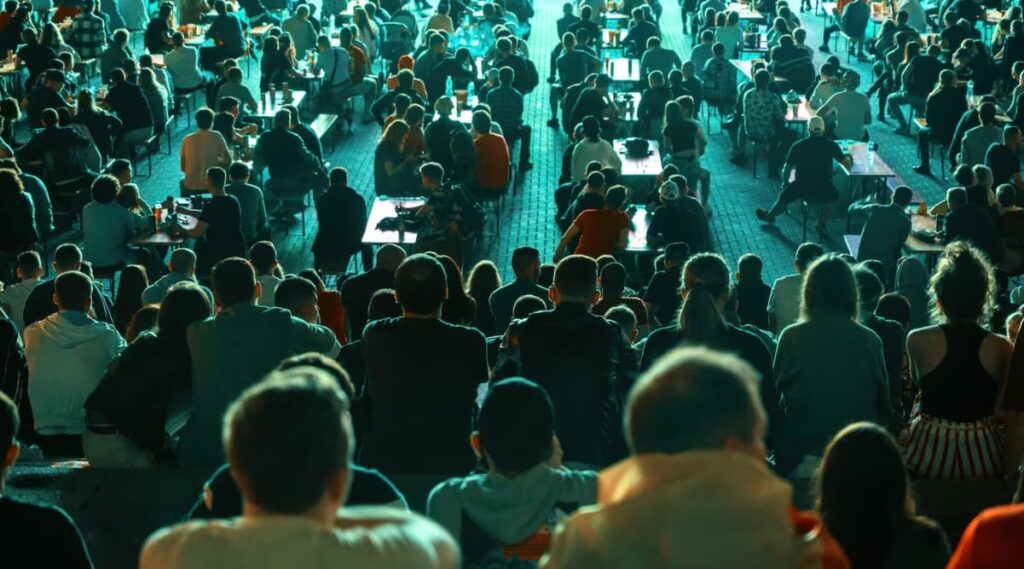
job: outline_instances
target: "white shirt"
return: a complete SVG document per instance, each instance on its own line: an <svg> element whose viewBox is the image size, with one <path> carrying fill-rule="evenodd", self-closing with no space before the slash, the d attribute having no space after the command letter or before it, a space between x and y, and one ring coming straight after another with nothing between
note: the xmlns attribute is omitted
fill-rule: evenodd
<svg viewBox="0 0 1024 569"><path fill-rule="evenodd" d="M835 127L834 134L837 139L863 140L865 135L865 124L871 123L871 104L869 98L863 93L850 90L843 90L830 97L817 113L825 119L830 112L835 111Z"/></svg>
<svg viewBox="0 0 1024 569"><path fill-rule="evenodd" d="M606 167L613 167L616 171L621 172L622 163L612 144L602 138L595 142L584 139L577 144L573 150L571 162L571 172L573 181L579 181L584 179L587 164L592 161L597 161Z"/></svg>
<svg viewBox="0 0 1024 569"><path fill-rule="evenodd" d="M210 130L200 130L188 135L183 139L181 149L181 170L184 174L184 188L192 190L201 190L205 188L206 170L227 161L229 154L227 145L222 135L218 132Z"/></svg>
<svg viewBox="0 0 1024 569"><path fill-rule="evenodd" d="M333 47L326 52L323 52L318 55L315 68L318 71L323 71L323 78L324 84L336 87L343 86L350 78L349 70L350 56L347 50Z"/></svg>
<svg viewBox="0 0 1024 569"><path fill-rule="evenodd" d="M27 327L24 332L25 353L29 372L28 391L33 411L36 431L43 435L62 434L82 434L85 430L85 402L99 384L109 365L128 344L111 324L99 322L79 311L61 311Z"/></svg>
<svg viewBox="0 0 1024 569"><path fill-rule="evenodd" d="M803 275L799 273L785 276L776 280L773 286L769 297L767 309L768 313L775 316L776 324L775 332L779 333L785 328L799 319L802 296Z"/></svg>
<svg viewBox="0 0 1024 569"><path fill-rule="evenodd" d="M19 332L24 329L24 321L23 314L26 301L32 291L39 282L39 278L31 278L5 288L0 294L0 306L2 306L9 316Z"/></svg>
<svg viewBox="0 0 1024 569"><path fill-rule="evenodd" d="M450 535L437 524L418 515L393 509L361 507L344 508L341 517L374 520L374 515L395 521L327 530L309 519L292 516L277 516L189 522L156 532L145 544L140 559L140 569L211 568L309 569L335 567L387 569L453 569L459 566L458 546Z"/></svg>
<svg viewBox="0 0 1024 569"><path fill-rule="evenodd" d="M275 301L275 294L277 286L284 280L274 275L265 275L256 277L261 286L262 293L258 300L258 305L272 307L276 306Z"/></svg>
<svg viewBox="0 0 1024 569"><path fill-rule="evenodd" d="M198 50L187 45L172 50L165 55L165 66L173 81L175 88L180 89L193 89L203 83L203 78L198 65Z"/></svg>

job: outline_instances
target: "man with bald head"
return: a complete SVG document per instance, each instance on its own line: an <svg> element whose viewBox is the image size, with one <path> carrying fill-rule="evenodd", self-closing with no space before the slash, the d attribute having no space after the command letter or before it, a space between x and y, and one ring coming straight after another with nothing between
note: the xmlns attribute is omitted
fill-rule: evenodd
<svg viewBox="0 0 1024 569"><path fill-rule="evenodd" d="M349 338L354 341L360 339L366 322L367 309L370 299L376 291L394 287L394 272L407 256L404 250L396 245L389 244L381 247L376 254L374 267L368 271L345 280L340 290L349 326Z"/></svg>
<svg viewBox="0 0 1024 569"><path fill-rule="evenodd" d="M461 475L472 469L476 461L469 442L478 386L489 379L485 337L477 330L444 322L440 318L442 306L448 295L446 274L443 265L431 255L417 254L404 260L394 273L394 295L402 309L402 317L378 320L367 325L363 337L366 371L364 397L369 399L372 411L368 437L364 441L360 464L390 474L440 474Z"/></svg>
<svg viewBox="0 0 1024 569"><path fill-rule="evenodd" d="M214 302L213 294L207 287L200 285L195 277L196 255L192 250L185 248L178 248L172 252L168 265L169 273L154 282L142 292L142 304L160 304L170 288L180 282L188 282L194 284L200 288L208 298L212 306Z"/></svg>

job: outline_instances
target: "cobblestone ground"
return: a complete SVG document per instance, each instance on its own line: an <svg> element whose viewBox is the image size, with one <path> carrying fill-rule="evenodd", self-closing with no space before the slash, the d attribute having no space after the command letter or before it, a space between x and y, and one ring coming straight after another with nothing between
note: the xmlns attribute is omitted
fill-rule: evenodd
<svg viewBox="0 0 1024 569"><path fill-rule="evenodd" d="M767 180L762 167L756 180L749 167L737 167L728 161L730 142L713 119L710 147L702 162L712 173L712 205L715 213L712 224L717 249L733 264L743 253L756 252L764 258L766 281L792 271L792 256L801 239L801 226L796 205L793 216L781 216L774 228L765 228L753 217L753 208L769 206L778 191L778 183ZM490 237L478 247L475 257L492 258L504 273L510 273L511 252L518 245L533 245L541 250L545 259L552 254L559 236L552 219L554 214L553 193L560 170L561 154L568 140L562 131L545 126L549 113L547 84L543 82L526 100L526 119L533 129L533 170L525 173L518 195L510 196L504 208L500 238ZM339 132L334 149L327 141L324 154L333 166L345 166L349 172L351 185L372 201L372 156L380 130L376 124L360 124L358 118L351 131ZM876 123L869 127L871 138L879 143L879 155L931 203L941 198L945 188L942 182L917 175L911 169L916 163L916 143L911 138L894 134L890 125ZM138 181L145 198L151 202L176 194L180 177L178 151L183 136L189 133L184 119L174 128L170 157L162 149L153 159L153 174L148 177L145 161L140 163ZM555 0L534 0L537 12L529 42L530 52L542 78L549 75L549 52L558 40L554 21L560 16L562 2ZM307 230L303 237L299 223L275 227L273 237L286 270L295 273L311 263L310 247L317 228L314 211L307 212ZM663 0L664 10L660 23L667 46L678 51L684 60L689 57L691 36L684 34L679 9L674 0ZM817 47L822 39L823 17L809 12L798 14L809 33L808 44ZM843 221L836 216L830 222L826 247L843 251ZM258 65L254 62L246 81L254 89L258 81ZM870 66L853 61L850 65L861 72L862 77L871 77ZM63 240L74 239L79 235L65 235ZM822 53L815 53L820 65Z"/></svg>

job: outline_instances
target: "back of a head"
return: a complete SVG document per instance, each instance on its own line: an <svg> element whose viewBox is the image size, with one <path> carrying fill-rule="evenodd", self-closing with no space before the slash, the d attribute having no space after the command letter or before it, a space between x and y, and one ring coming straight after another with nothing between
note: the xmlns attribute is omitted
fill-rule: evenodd
<svg viewBox="0 0 1024 569"><path fill-rule="evenodd" d="M795 263L801 272L807 269L816 259L824 254L824 250L822 246L816 243L811 242L807 242L802 244L797 248L795 258Z"/></svg>
<svg viewBox="0 0 1024 569"><path fill-rule="evenodd" d="M389 318L402 316L402 308L395 299L393 289L388 288L376 291L371 297L367 309L367 320L372 321Z"/></svg>
<svg viewBox="0 0 1024 569"><path fill-rule="evenodd" d="M851 266L837 254L829 254L820 257L812 263L805 273L802 293L801 314L802 320L812 320L817 317L826 315L841 316L855 321L859 314L859 305L860 301L858 287Z"/></svg>
<svg viewBox="0 0 1024 569"><path fill-rule="evenodd" d="M860 298L861 307L865 312L873 313L877 304L879 298L884 290L882 282L876 274L866 266L862 264L858 264L853 268Z"/></svg>
<svg viewBox="0 0 1024 569"><path fill-rule="evenodd" d="M197 285L184 281L176 284L169 289L167 294L161 302L157 322L160 337L173 343L184 348L187 329L192 323L209 318L212 314L212 308L206 295Z"/></svg>
<svg viewBox="0 0 1024 569"><path fill-rule="evenodd" d="M304 308L310 305L316 306L318 296L318 292L314 283L304 277L288 276L275 287L274 300L276 306L287 310L297 317L301 317Z"/></svg>
<svg viewBox="0 0 1024 569"><path fill-rule="evenodd" d="M406 258L406 252L402 248L392 244L388 244L379 248L376 253L374 266L391 272L395 271L398 267Z"/></svg>
<svg viewBox="0 0 1024 569"><path fill-rule="evenodd" d="M178 248L172 252L169 264L172 271L183 274L189 274L195 267L197 259L195 254L192 250L185 248Z"/></svg>
<svg viewBox="0 0 1024 569"><path fill-rule="evenodd" d="M61 309L85 312L92 297L92 280L84 273L77 271L67 271L57 276L54 286L54 293Z"/></svg>
<svg viewBox="0 0 1024 569"><path fill-rule="evenodd" d="M247 260L239 257L232 257L219 261L213 269L212 274L213 285L219 306L223 308L231 306L235 304L253 302L255 298L256 275L252 266Z"/></svg>
<svg viewBox="0 0 1024 569"><path fill-rule="evenodd" d="M695 345L717 346L720 342L722 323L722 316L717 303L728 295L730 286L730 274L728 265L721 255L710 253L698 253L688 259L683 269L683 285L686 291L679 314L679 327L682 331L687 343Z"/></svg>
<svg viewBox="0 0 1024 569"><path fill-rule="evenodd" d="M553 405L544 389L531 381L521 378L510 378L498 382L491 387L480 409L478 423L481 447L497 469L503 472L522 473L550 459L553 451L552 443L554 434L555 420Z"/></svg>
<svg viewBox="0 0 1024 569"><path fill-rule="evenodd" d="M745 254L739 258L737 265L737 269L744 280L760 280L762 275L763 267L763 262L761 258L754 254Z"/></svg>
<svg viewBox="0 0 1024 569"><path fill-rule="evenodd" d="M519 297L513 305L512 315L512 319L516 320L525 318L535 312L543 311L548 307L540 297L530 294Z"/></svg>
<svg viewBox="0 0 1024 569"><path fill-rule="evenodd" d="M595 293L597 289L597 265L593 258L581 255L570 255L561 260L555 268L554 281L554 286L562 302L577 303L589 305L593 303Z"/></svg>
<svg viewBox="0 0 1024 569"><path fill-rule="evenodd" d="M984 253L964 241L957 241L948 245L940 256L935 270L930 279L929 294L934 306L933 319L937 321L957 321L982 322L992 309L996 286L993 268Z"/></svg>
<svg viewBox="0 0 1024 569"><path fill-rule="evenodd" d="M274 269L278 262L276 248L271 241L260 241L255 243L250 247L249 254L249 260L258 275L265 275L270 273Z"/></svg>
<svg viewBox="0 0 1024 569"><path fill-rule="evenodd" d="M621 185L615 185L608 189L605 195L605 207L608 209L612 209L616 210L622 207L626 200L626 188Z"/></svg>
<svg viewBox="0 0 1024 569"><path fill-rule="evenodd" d="M244 499L271 514L295 515L303 513L318 503L339 473L347 473L353 445L347 398L334 381L323 371L310 367L299 367L285 371L273 373L261 382L247 390L227 411L224 422L224 445L233 478L237 481Z"/></svg>
<svg viewBox="0 0 1024 569"><path fill-rule="evenodd" d="M58 272L62 272L70 270L76 270L81 263L83 258L81 249L76 245L70 243L66 243L57 247L54 254L54 264Z"/></svg>
<svg viewBox="0 0 1024 569"><path fill-rule="evenodd" d="M907 207L911 202L913 198L913 191L909 186L901 185L896 187L893 193L892 202L897 206L903 208Z"/></svg>
<svg viewBox="0 0 1024 569"><path fill-rule="evenodd" d="M400 304L405 312L417 315L429 315L437 313L449 293L447 283L447 276L443 265L436 258L423 254L414 254L401 263L395 273L395 290Z"/></svg>
<svg viewBox="0 0 1024 569"><path fill-rule="evenodd" d="M995 123L997 112L996 104L986 102L981 104L978 111L980 120L984 125L992 125Z"/></svg>
<svg viewBox="0 0 1024 569"><path fill-rule="evenodd" d="M632 454L665 453L670 454L694 451L722 449L731 440L751 447L758 444L759 426L764 420L764 413L755 386L759 379L756 372L749 364L734 356L702 348L679 348L663 357L637 381L629 395L625 412L626 435Z"/></svg>
<svg viewBox="0 0 1024 569"><path fill-rule="evenodd" d="M528 271L539 263L540 257L539 251L533 247L524 246L518 247L513 251L511 263L514 274L518 276L526 275Z"/></svg>
<svg viewBox="0 0 1024 569"><path fill-rule="evenodd" d="M607 265L601 270L600 277L601 288L605 296L616 296L621 295L625 287L626 277L626 271L624 266L616 261Z"/></svg>
<svg viewBox="0 0 1024 569"><path fill-rule="evenodd" d="M608 321L617 323L627 338L632 338L637 326L637 317L635 312L629 307L625 305L617 305L605 312L604 317Z"/></svg>

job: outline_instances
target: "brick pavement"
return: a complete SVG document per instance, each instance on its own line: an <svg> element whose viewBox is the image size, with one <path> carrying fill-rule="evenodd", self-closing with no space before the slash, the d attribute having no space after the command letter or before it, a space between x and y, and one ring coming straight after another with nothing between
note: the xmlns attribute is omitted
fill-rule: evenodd
<svg viewBox="0 0 1024 569"><path fill-rule="evenodd" d="M748 168L737 167L728 162L729 140L715 124L703 165L712 172L712 203L715 213L712 226L718 249L733 265L740 254L756 251L764 259L766 281L791 272L793 251L799 243L801 230L797 216L780 216L775 228L765 228L753 217L753 208L770 205L778 189L778 182L768 182L763 169L755 180ZM494 260L508 277L511 253L516 246L527 244L539 248L546 259L552 254L559 235L553 222L554 206L551 198L560 170L560 161L566 138L562 131L549 128L544 124L549 114L547 85L542 81L541 86L526 98L526 119L534 129L533 152L534 169L525 174L518 195L509 197L504 212L500 239L489 239L478 248L477 256ZM352 131L339 134L336 151L324 154L333 166L344 166L349 169L350 183L371 201L372 197L372 156L380 131L376 124L361 125L357 120ZM869 127L872 139L879 143L879 154L930 202L940 199L945 188L940 182L917 175L910 169L916 162L916 146L913 139L893 134L889 125L875 124ZM140 176L137 180L146 199L152 203L176 192L180 176L177 150L187 130L184 120L173 131L173 154L167 157L162 151L154 157L152 177ZM562 3L554 0L535 1L537 14L533 21L533 33L529 41L530 52L542 78L548 75L550 50L558 40L554 22L560 16ZM283 264L290 271L298 271L311 262L309 250L316 232L315 211L307 212L307 232L303 238L298 222L286 227L275 227L273 238L279 249ZM685 61L689 53L690 36L683 35L678 5L672 0L663 0L664 10L661 23L667 46L678 51ZM822 17L803 12L800 16L809 32L809 44L816 46L821 42ZM828 248L842 250L842 220L835 218L829 222ZM247 84L254 87L258 81L258 65L253 65ZM863 77L871 77L869 66L854 62L852 66L860 71Z"/></svg>

